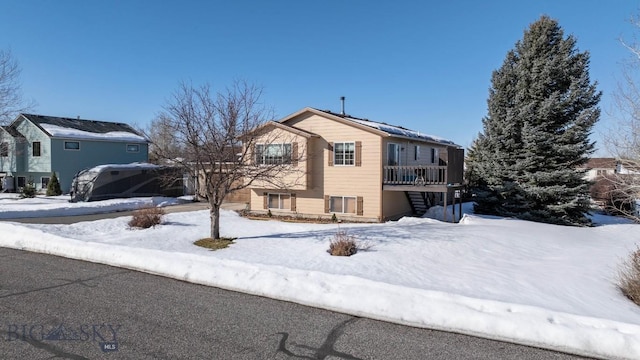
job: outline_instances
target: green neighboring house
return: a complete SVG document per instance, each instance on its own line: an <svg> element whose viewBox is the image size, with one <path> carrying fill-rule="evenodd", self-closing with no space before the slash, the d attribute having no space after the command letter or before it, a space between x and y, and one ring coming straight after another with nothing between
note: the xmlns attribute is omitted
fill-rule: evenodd
<svg viewBox="0 0 640 360"><path fill-rule="evenodd" d="M73 177L79 170L105 164L124 164L148 161L148 140L128 124L119 123L28 114L20 114L10 125L0 127L0 182L4 191L18 191L29 181L33 181L35 186L39 190L45 189L53 172L58 176L63 193L69 193Z"/></svg>

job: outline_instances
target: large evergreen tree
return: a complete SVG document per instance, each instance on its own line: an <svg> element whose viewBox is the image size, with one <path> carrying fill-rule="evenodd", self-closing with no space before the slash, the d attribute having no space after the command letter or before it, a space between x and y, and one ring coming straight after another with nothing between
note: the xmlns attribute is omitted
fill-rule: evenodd
<svg viewBox="0 0 640 360"><path fill-rule="evenodd" d="M589 223L584 214L588 209L589 184L583 179L584 173L578 169L593 152L594 144L588 138L601 112L597 106L601 95L589 78L589 52L577 52L575 37L565 36L558 22L544 15L526 30L523 37L507 55L502 66L493 73L488 103L488 114L483 120L483 130L474 143L473 159L468 159L477 179L476 212L558 224L583 225Z"/></svg>

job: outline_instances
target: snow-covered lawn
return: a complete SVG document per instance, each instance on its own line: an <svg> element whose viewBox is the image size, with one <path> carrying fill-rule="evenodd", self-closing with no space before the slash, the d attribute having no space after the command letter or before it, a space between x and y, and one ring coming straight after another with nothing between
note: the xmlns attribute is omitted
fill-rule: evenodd
<svg viewBox="0 0 640 360"><path fill-rule="evenodd" d="M563 227L508 219L490 218L467 214L459 224L444 223L430 218L408 218L382 224L307 224L245 219L230 211L222 211L221 236L239 237L228 249L210 251L194 246L193 241L208 236L209 220L207 211L167 214L163 225L147 230L127 229L128 217L65 225L47 225L0 222L0 246L41 252L146 271L188 281L256 294L383 320L416 326L447 330L605 358L640 358L640 309L621 294L615 284L618 265L640 242L640 226L604 216L593 217L601 226L590 228ZM56 198L38 198L34 200L9 200L0 198L0 213L40 214L45 207L51 217L83 210L134 206L129 202L164 203L168 200L139 199L75 204L66 203ZM328 256L329 242L338 230L345 230L370 247L349 258Z"/></svg>

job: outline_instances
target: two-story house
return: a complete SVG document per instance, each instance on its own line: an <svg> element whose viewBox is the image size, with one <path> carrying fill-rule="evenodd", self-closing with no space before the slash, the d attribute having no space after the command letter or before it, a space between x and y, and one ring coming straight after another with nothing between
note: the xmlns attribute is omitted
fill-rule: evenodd
<svg viewBox="0 0 640 360"><path fill-rule="evenodd" d="M20 114L10 125L0 127L0 177L5 191L17 190L25 186L31 180L38 190L45 189L53 172L55 172L65 193L69 192L73 177L80 170L102 164L121 164L148 161L148 140L127 124L110 122L27 114Z"/></svg>
<svg viewBox="0 0 640 360"><path fill-rule="evenodd" d="M332 217L334 213L340 219L362 221L383 221L413 214L422 214L430 205L450 203L455 190L460 188L463 181L463 169L464 149L450 141L401 127L312 108L305 108L276 122L265 125L262 131L266 141L262 145L259 138L254 145L255 161L258 166L275 162L288 163L291 170L282 172L283 180L283 186L273 186L274 182L258 181L251 185L250 209L253 213L268 212L274 214L310 217Z"/></svg>

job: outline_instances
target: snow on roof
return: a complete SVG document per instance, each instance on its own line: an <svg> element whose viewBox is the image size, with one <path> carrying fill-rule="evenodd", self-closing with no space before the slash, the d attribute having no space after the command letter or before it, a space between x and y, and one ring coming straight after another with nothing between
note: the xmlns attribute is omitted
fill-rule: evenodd
<svg viewBox="0 0 640 360"><path fill-rule="evenodd" d="M98 140L121 141L148 142L145 138L129 125L124 123L89 120L77 118L70 118L30 114L22 113L21 117L25 118L41 128L51 136L55 137Z"/></svg>
<svg viewBox="0 0 640 360"><path fill-rule="evenodd" d="M367 119L353 117L349 115L338 114L327 110L319 110L335 116L338 116L346 120L351 121L366 126L382 131L394 136L416 139L424 141L430 141L450 145L459 146L452 141L436 136L423 133L405 128L404 127L391 125L381 122L372 121Z"/></svg>
<svg viewBox="0 0 640 360"><path fill-rule="evenodd" d="M352 118L345 117L345 119L367 126L386 132L392 135L405 137L447 144L452 145L456 145L454 142L443 138L400 127L372 121L368 120Z"/></svg>
<svg viewBox="0 0 640 360"><path fill-rule="evenodd" d="M40 126L53 137L57 137L77 139L104 140L119 141L146 142L146 139L142 136L130 132L122 131L114 131L102 133L98 133L63 127L46 123L39 123Z"/></svg>

